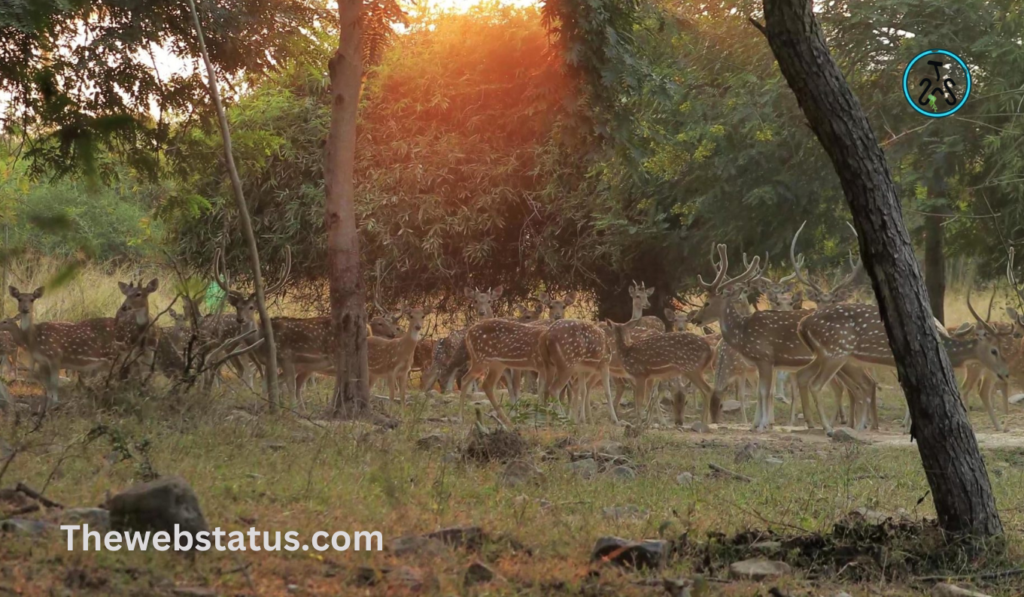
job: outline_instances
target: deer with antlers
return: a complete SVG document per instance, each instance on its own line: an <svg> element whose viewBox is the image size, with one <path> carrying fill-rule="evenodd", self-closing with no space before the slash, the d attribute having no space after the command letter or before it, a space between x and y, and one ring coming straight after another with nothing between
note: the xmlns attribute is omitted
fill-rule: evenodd
<svg viewBox="0 0 1024 597"><path fill-rule="evenodd" d="M796 330L800 322L808 313L800 311L757 311L751 314L739 311L734 303L742 299L746 284L760 275L759 264L760 257L755 256L749 266L741 275L734 278L728 278L728 258L726 245L720 243L712 250L712 264L717 275L710 284L698 276L698 281L707 291L706 303L691 320L697 325L719 321L723 339L758 369L758 405L753 426L756 431L766 430L772 422L774 373L777 369L795 371L807 366L813 360L813 354L800 340ZM851 365L845 365L840 371L841 379L848 388L863 392L868 388L863 371ZM720 410L720 396L712 392L710 403L712 420L716 423ZM806 412L810 412L808 396L801 392L801 400ZM829 421L825 418L821 423L826 430L832 430ZM806 426L812 427L813 423L810 417L805 417ZM716 248L719 258L717 264L713 257Z"/></svg>
<svg viewBox="0 0 1024 597"><path fill-rule="evenodd" d="M802 394L808 389L816 402L818 390L850 361L863 364L895 368L896 364L890 348L887 335L877 306L860 304L841 304L812 313L800 323L798 332L802 341L814 354L814 360L796 375ZM1009 369L1002 357L996 341L998 332L978 315L971 304L969 290L967 302L969 310L977 322L976 337L968 339L940 336L953 368L961 368L971 361L980 363L1001 380L1008 377ZM994 414L991 419L998 431L1002 429ZM824 415L822 407L818 404L819 414Z"/></svg>
<svg viewBox="0 0 1024 597"><path fill-rule="evenodd" d="M996 338L1000 351L1010 368L1011 374L1019 369L1024 360L1024 318L1013 306L1007 306L1005 310L1010 322L991 322L991 313L996 291L994 286L985 321L998 332ZM994 416L990 408L992 391L997 385L1003 398L1002 408L1005 415L1009 410L1010 388L1010 379L999 380L987 369L976 363L969 363L966 368L966 376L961 387L961 397L967 407L970 394L977 390L991 417ZM1024 294L1018 288L1013 271L1015 251L1012 246L1008 252L1006 276L1013 293L1011 296L1017 296L1024 302ZM953 333L963 331L957 328Z"/></svg>

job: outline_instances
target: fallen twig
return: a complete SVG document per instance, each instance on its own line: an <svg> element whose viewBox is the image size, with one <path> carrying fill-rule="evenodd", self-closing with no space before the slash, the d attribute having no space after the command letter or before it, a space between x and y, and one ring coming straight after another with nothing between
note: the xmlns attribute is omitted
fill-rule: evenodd
<svg viewBox="0 0 1024 597"><path fill-rule="evenodd" d="M739 480L746 482L753 482L754 479L745 475L732 471L711 462L708 466L713 471L730 477Z"/></svg>
<svg viewBox="0 0 1024 597"><path fill-rule="evenodd" d="M57 508L64 509L63 505L47 498L38 492L20 482L16 486L15 490L41 503L49 508Z"/></svg>

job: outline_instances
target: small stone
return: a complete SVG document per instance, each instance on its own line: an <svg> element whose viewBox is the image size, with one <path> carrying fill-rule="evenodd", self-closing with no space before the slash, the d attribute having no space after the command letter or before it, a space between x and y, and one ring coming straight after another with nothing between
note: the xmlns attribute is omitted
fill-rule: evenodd
<svg viewBox="0 0 1024 597"><path fill-rule="evenodd" d="M742 402L735 400L728 400L721 403L721 409L723 413L729 413L736 412L740 411L742 407Z"/></svg>
<svg viewBox="0 0 1024 597"><path fill-rule="evenodd" d="M257 473L249 472L250 473L246 473L246 476L251 479L258 480L263 478L263 475L261 475Z"/></svg>
<svg viewBox="0 0 1024 597"><path fill-rule="evenodd" d="M782 544L780 542L770 541L763 541L761 542L756 542L750 546L751 549L762 553L773 553L778 551L782 548Z"/></svg>
<svg viewBox="0 0 1024 597"><path fill-rule="evenodd" d="M890 516L884 513L861 507L851 513L851 516L858 517L867 523L876 525L881 524L890 518Z"/></svg>
<svg viewBox="0 0 1024 597"><path fill-rule="evenodd" d="M770 456L764 459L764 463L775 465L779 465L784 464L784 460L772 456Z"/></svg>
<svg viewBox="0 0 1024 597"><path fill-rule="evenodd" d="M627 466L616 466L609 471L609 475L621 480L632 480L636 478L637 474L633 469Z"/></svg>
<svg viewBox="0 0 1024 597"><path fill-rule="evenodd" d="M694 477L692 473L688 472L683 472L676 476L676 482L678 485L685 486L692 484L694 481Z"/></svg>
<svg viewBox="0 0 1024 597"><path fill-rule="evenodd" d="M0 460L6 460L14 451L13 447L0 437Z"/></svg>
<svg viewBox="0 0 1024 597"><path fill-rule="evenodd" d="M570 470L580 476L586 479L593 478L598 472L599 467L596 461L591 458L587 458L570 463L569 466Z"/></svg>
<svg viewBox="0 0 1024 597"><path fill-rule="evenodd" d="M215 589L203 587L175 587L171 589L173 595L185 597L216 597L218 594Z"/></svg>
<svg viewBox="0 0 1024 597"><path fill-rule="evenodd" d="M931 597L989 597L988 595L978 592L962 588L957 586L944 583L938 583L932 587Z"/></svg>
<svg viewBox="0 0 1024 597"><path fill-rule="evenodd" d="M697 421L691 426L691 430L698 433L708 433L711 431L710 427L701 421Z"/></svg>
<svg viewBox="0 0 1024 597"><path fill-rule="evenodd" d="M735 580L751 580L756 581L783 576L791 573L791 569L789 565L784 562L759 559L751 559L732 563L729 567L729 577Z"/></svg>
<svg viewBox="0 0 1024 597"><path fill-rule="evenodd" d="M615 520L644 518L648 515L648 511L635 505L628 505L624 506L603 507L602 512L605 517Z"/></svg>
<svg viewBox="0 0 1024 597"><path fill-rule="evenodd" d="M429 450L437 448L444 444L444 435L434 433L425 436L418 439L416 443L417 447L424 450Z"/></svg>
<svg viewBox="0 0 1024 597"><path fill-rule="evenodd" d="M466 549L472 551L476 550L483 546L485 536L481 527L475 526L468 526L464 527L449 527L424 535L425 537L439 540L446 545L458 549Z"/></svg>
<svg viewBox="0 0 1024 597"><path fill-rule="evenodd" d="M201 531L209 531L199 503L198 498L186 481L179 476L161 478L151 482L136 485L112 497L108 502L111 529L123 531L127 530L144 531L148 530L174 532L176 523L182 531L188 531L194 535Z"/></svg>
<svg viewBox="0 0 1024 597"><path fill-rule="evenodd" d="M57 527L53 524L38 520L20 519L8 519L0 521L0 532L7 533L18 534L28 536L37 536Z"/></svg>
<svg viewBox="0 0 1024 597"><path fill-rule="evenodd" d="M838 443L866 444L867 442L859 437L853 430L845 428L838 428L833 431L832 437L832 441Z"/></svg>
<svg viewBox="0 0 1024 597"><path fill-rule="evenodd" d="M421 554L436 557L444 553L446 550L444 543L440 540L423 536L412 535L410 536L402 536L392 540L389 546L389 550L396 556L403 556L411 554Z"/></svg>
<svg viewBox="0 0 1024 597"><path fill-rule="evenodd" d="M617 537L603 537L598 539L592 553L592 561L602 561L607 560L622 566L638 569L656 569L661 567L669 549L668 541L656 540L651 540L639 542L631 541Z"/></svg>
<svg viewBox="0 0 1024 597"><path fill-rule="evenodd" d="M287 444L280 442L263 442L262 446L266 449L277 452L277 451L281 451L287 448Z"/></svg>
<svg viewBox="0 0 1024 597"><path fill-rule="evenodd" d="M460 454L454 452L450 452L445 454L442 458L442 462L446 464L452 464L458 462L462 459Z"/></svg>
<svg viewBox="0 0 1024 597"><path fill-rule="evenodd" d="M852 597L851 595L845 592L840 592L833 596L834 597Z"/></svg>
<svg viewBox="0 0 1024 597"><path fill-rule="evenodd" d="M88 524L90 529L101 530L105 530L109 528L110 524L110 514L108 510L100 508L75 508L64 510L60 516L60 524Z"/></svg>
<svg viewBox="0 0 1024 597"><path fill-rule="evenodd" d="M1020 393L1010 397L1008 400L1009 403L1015 405L1024 402L1024 393Z"/></svg>
<svg viewBox="0 0 1024 597"><path fill-rule="evenodd" d="M290 593L295 594L293 593L297 593L302 590L301 589L298 585L292 584L288 584L286 587L287 592Z"/></svg>
<svg viewBox="0 0 1024 597"><path fill-rule="evenodd" d="M520 460L515 460L506 465L502 478L502 483L507 486L512 487L518 486L540 476L541 472L538 468L528 462Z"/></svg>
<svg viewBox="0 0 1024 597"><path fill-rule="evenodd" d="M496 573L486 565L479 561L473 561L465 572L464 581L465 586L469 586L491 582L497 577Z"/></svg>

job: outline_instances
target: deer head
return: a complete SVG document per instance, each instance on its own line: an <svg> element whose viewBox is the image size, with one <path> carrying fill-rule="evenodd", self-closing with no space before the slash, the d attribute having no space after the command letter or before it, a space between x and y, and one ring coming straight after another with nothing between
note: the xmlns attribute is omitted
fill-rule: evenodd
<svg viewBox="0 0 1024 597"><path fill-rule="evenodd" d="M809 298L821 309L840 303L848 299L852 292L851 284L857 277L863 268L862 262L854 259L851 252L850 259L852 272L844 278L837 278L831 289L826 291L802 274L803 256L797 257L795 253L795 247L800 233L806 225L806 220L797 231L792 240L790 250L790 256L796 277L808 288ZM856 237L856 231L850 226Z"/></svg>
<svg viewBox="0 0 1024 597"><path fill-rule="evenodd" d="M407 332L411 338L418 341L422 331L424 318L433 312L433 308L429 306L419 308L404 309L404 315L409 321L409 327Z"/></svg>
<svg viewBox="0 0 1024 597"><path fill-rule="evenodd" d="M246 295L232 289L225 275L221 250L218 248L215 252L214 258L213 273L214 280L227 294L228 303L235 308L236 313L235 322L240 325L243 333L255 329L256 323L255 317L258 310L257 300L255 292ZM264 297L268 298L278 293L286 284L288 280L292 263L290 246L285 248L285 264L277 282L264 290Z"/></svg>
<svg viewBox="0 0 1024 597"><path fill-rule="evenodd" d="M562 299L553 299L547 292L543 292L538 295L536 299L541 305L548 308L549 312L549 318L553 320L559 320L564 319L565 309L575 303L578 295L573 291L564 296Z"/></svg>
<svg viewBox="0 0 1024 597"><path fill-rule="evenodd" d="M154 278L148 283L144 287L140 281L137 285L134 281L129 283L118 282L119 289L125 297L123 302L119 309L121 313L126 314L133 313L138 325L145 325L149 323L149 296L157 290L159 284L157 278Z"/></svg>
<svg viewBox="0 0 1024 597"><path fill-rule="evenodd" d="M629 321L621 324L613 322L609 319L606 319L605 322L612 331L612 338L616 345L627 348L632 346L631 332L640 319L632 319Z"/></svg>
<svg viewBox="0 0 1024 597"><path fill-rule="evenodd" d="M516 316L516 320L522 323L528 323L539 320L542 316L545 308L544 304L538 302L536 306L532 308L519 304L514 305L514 309Z"/></svg>
<svg viewBox="0 0 1024 597"><path fill-rule="evenodd" d="M629 293L632 299L633 312L635 314L644 310L650 307L649 297L656 291L654 287L648 289L642 281L638 286L635 281L629 286Z"/></svg>
<svg viewBox="0 0 1024 597"><path fill-rule="evenodd" d="M666 307L664 310L666 320L673 324L673 330L677 332L685 332L693 314L692 312L677 312L673 307Z"/></svg>
<svg viewBox="0 0 1024 597"><path fill-rule="evenodd" d="M26 292L22 292L12 284L9 288L9 293L18 302L18 311L22 324L23 329L30 325L34 312L34 305L35 301L42 297L44 292L44 287L39 287L30 293Z"/></svg>
<svg viewBox="0 0 1024 597"><path fill-rule="evenodd" d="M464 295L473 302L472 307L477 316L481 318L489 318L493 317L492 303L502 296L503 286L499 286L482 292L477 289L464 288Z"/></svg>
<svg viewBox="0 0 1024 597"><path fill-rule="evenodd" d="M702 277L698 275L698 281L707 292L707 298L705 303L690 319L690 323L700 326L719 320L733 301L741 298L749 282L759 277L763 271L760 267L760 257L755 255L742 275L729 279L727 274L728 266L727 246L724 244L712 245L711 261L717 277L710 283L705 282ZM715 255L716 249L720 259L715 263Z"/></svg>

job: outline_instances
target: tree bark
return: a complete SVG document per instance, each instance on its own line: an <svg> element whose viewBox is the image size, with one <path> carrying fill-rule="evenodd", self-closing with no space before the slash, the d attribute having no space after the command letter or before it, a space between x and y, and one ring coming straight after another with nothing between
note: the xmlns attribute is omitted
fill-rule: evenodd
<svg viewBox="0 0 1024 597"><path fill-rule="evenodd" d="M927 215L925 220L924 273L928 296L933 316L944 324L944 298L946 287L946 265L944 253L944 217L939 215Z"/></svg>
<svg viewBox="0 0 1024 597"><path fill-rule="evenodd" d="M237 168L233 158L232 142L227 118L220 97L216 74L207 52L197 9L194 0L188 0L200 51L208 76L208 85L216 110L223 141L227 168L229 173L243 234L245 238L249 254L258 311L264 328L264 341L268 351L268 365L265 372L270 410L275 411L279 404L276 347L271 320L267 312L258 249Z"/></svg>
<svg viewBox="0 0 1024 597"><path fill-rule="evenodd" d="M340 30L338 49L329 63L331 86L331 122L326 145L324 171L326 192L325 207L331 314L335 334L336 358L336 384L333 402L334 416L352 417L364 414L369 408L367 349L367 324L363 282L360 270L360 253L354 202L354 169L358 104L362 81L361 23L363 0L339 0L338 7Z"/></svg>
<svg viewBox="0 0 1024 597"><path fill-rule="evenodd" d="M912 434L916 438L941 527L950 533L981 538L1002 535L1003 531L983 459L959 396L953 372L933 324L924 285L886 160L863 110L830 55L819 24L813 14L812 0L764 0L766 26L762 28L783 73L810 125L829 156L839 176L859 237L861 254L875 292L913 421Z"/></svg>

